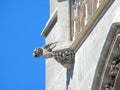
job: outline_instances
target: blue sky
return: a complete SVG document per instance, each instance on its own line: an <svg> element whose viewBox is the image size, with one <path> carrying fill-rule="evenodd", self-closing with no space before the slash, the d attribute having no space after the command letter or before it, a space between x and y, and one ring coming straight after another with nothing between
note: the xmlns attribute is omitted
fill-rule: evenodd
<svg viewBox="0 0 120 90"><path fill-rule="evenodd" d="M49 0L0 0L0 90L45 90L45 61L43 57L37 59L32 56L33 51L35 47L43 46L45 42L44 37L40 36L40 34L42 31L46 23L49 18Z"/></svg>

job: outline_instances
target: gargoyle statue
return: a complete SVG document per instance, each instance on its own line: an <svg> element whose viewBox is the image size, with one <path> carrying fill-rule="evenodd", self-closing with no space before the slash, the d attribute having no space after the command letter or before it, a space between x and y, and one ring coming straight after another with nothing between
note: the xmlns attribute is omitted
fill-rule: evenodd
<svg viewBox="0 0 120 90"><path fill-rule="evenodd" d="M43 55L45 58L51 58L53 56L52 49L55 48L55 47L57 43L57 42L53 43L43 46L45 47L35 48L35 49L33 53L33 56L37 58L38 58Z"/></svg>

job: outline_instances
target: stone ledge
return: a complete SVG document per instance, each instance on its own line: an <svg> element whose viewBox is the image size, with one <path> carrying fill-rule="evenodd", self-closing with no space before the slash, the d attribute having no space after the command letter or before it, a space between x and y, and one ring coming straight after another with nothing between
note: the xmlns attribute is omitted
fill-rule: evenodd
<svg viewBox="0 0 120 90"><path fill-rule="evenodd" d="M52 29L55 24L57 21L57 7L55 10L48 21L46 25L41 34L41 35L46 37Z"/></svg>
<svg viewBox="0 0 120 90"><path fill-rule="evenodd" d="M62 41L64 42L59 42L57 43L55 49L54 47L52 51L57 51L65 49L70 48L70 46L71 46L73 42L71 41Z"/></svg>

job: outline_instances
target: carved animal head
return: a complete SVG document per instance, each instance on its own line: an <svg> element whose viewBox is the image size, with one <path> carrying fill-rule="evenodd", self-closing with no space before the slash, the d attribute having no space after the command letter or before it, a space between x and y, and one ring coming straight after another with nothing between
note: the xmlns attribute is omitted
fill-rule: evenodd
<svg viewBox="0 0 120 90"><path fill-rule="evenodd" d="M43 49L41 48L35 48L34 53L33 51L33 56L37 58L38 58L43 55Z"/></svg>

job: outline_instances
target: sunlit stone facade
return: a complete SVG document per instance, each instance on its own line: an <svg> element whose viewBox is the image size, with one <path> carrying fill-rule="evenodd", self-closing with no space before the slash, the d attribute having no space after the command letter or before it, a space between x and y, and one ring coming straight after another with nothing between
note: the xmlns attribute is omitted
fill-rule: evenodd
<svg viewBox="0 0 120 90"><path fill-rule="evenodd" d="M119 61L119 47L120 39L119 41L120 25L120 0L50 0L50 18L47 23L42 33L42 35L46 37L46 45L53 43L57 42L56 43L54 47L50 47L51 51L47 49L48 54L53 56L49 58L46 58L46 89L49 90L120 90L120 86ZM114 57L118 57L116 61L112 59L116 58ZM115 65L114 62L119 62ZM46 54L46 52L44 56L48 55ZM114 67L116 68L111 68Z"/></svg>

